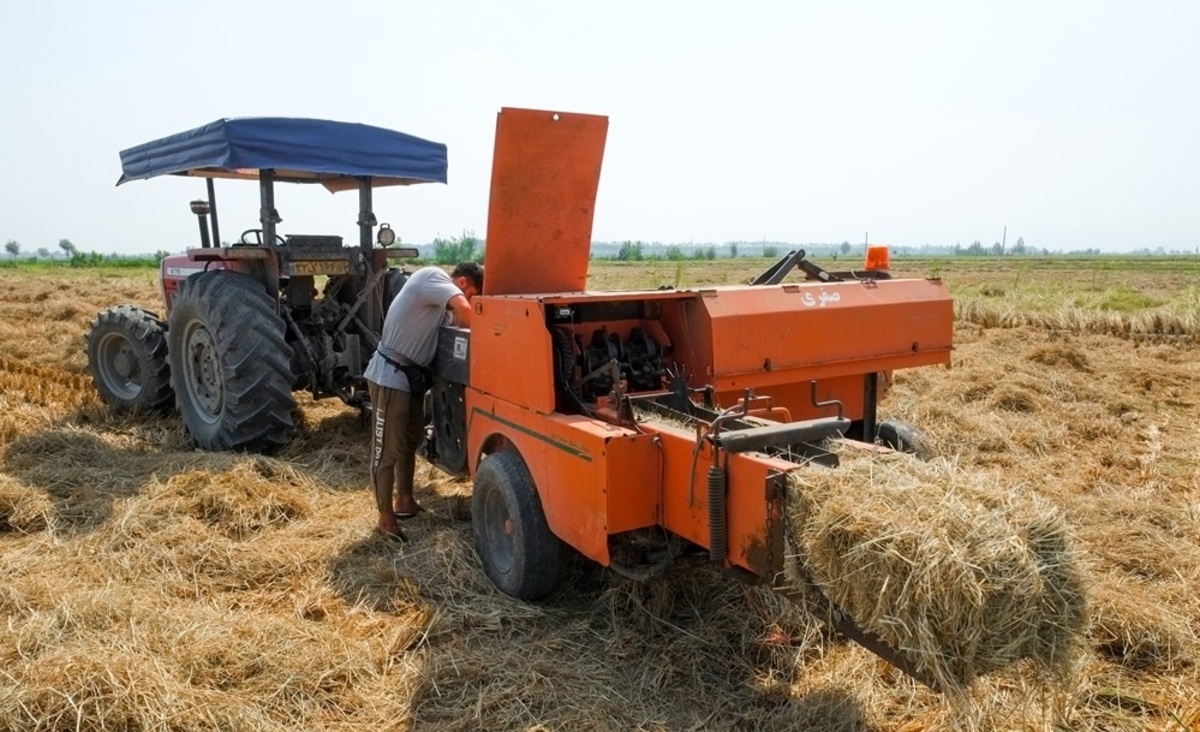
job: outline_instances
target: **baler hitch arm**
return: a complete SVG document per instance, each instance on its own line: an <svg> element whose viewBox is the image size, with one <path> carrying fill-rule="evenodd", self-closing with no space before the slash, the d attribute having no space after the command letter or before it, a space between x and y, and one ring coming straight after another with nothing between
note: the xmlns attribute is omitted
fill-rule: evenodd
<svg viewBox="0 0 1200 732"><path fill-rule="evenodd" d="M799 578L799 585L776 581L773 590L804 607L809 613L826 623L838 632L866 649L912 678L936 692L942 692L938 682L926 674L907 656L874 633L858 626L856 622L828 600L809 576L805 575Z"/></svg>

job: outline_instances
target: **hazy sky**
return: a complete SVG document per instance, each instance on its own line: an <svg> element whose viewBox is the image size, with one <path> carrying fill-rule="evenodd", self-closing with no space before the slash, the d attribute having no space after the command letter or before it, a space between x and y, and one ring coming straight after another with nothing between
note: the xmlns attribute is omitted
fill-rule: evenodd
<svg viewBox="0 0 1200 732"><path fill-rule="evenodd" d="M792 242L877 242L901 245L994 243L1008 226L1008 241L1055 249L1196 248L1200 235L1200 2L1011 1L1007 2L710 2L352 1L56 2L52 0L0 0L0 240L17 239L27 253L69 237L83 251L135 253L183 249L199 241L187 201L204 195L203 181L170 177L116 186L121 149L229 116L304 116L370 123L448 144L450 184L388 189L376 193L376 212L410 244L471 231L484 237L495 117L502 106L607 114L610 124L593 239L710 243L763 239ZM276 192L284 233L335 233L355 242L356 195L287 184ZM217 181L223 238L257 226L257 188L253 183Z"/></svg>

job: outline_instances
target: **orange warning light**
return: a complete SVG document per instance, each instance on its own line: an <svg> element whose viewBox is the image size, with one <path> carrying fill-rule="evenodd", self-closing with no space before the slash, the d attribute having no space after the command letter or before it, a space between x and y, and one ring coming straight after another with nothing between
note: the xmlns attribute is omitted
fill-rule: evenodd
<svg viewBox="0 0 1200 732"><path fill-rule="evenodd" d="M865 257L864 268L867 270L888 270L890 267L890 256L888 247L884 245L872 245L867 248Z"/></svg>

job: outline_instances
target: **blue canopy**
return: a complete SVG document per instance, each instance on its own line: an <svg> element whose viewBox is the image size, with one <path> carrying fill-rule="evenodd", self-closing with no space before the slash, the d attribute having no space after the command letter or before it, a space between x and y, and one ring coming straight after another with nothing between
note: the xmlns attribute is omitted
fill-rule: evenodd
<svg viewBox="0 0 1200 732"><path fill-rule="evenodd" d="M370 176L374 186L447 181L447 146L383 128L360 124L300 118L263 117L222 119L203 126L121 151L122 175L117 184L169 174L202 177L257 179L260 169L274 169L277 180L293 182L319 182L332 191L358 189L358 177Z"/></svg>

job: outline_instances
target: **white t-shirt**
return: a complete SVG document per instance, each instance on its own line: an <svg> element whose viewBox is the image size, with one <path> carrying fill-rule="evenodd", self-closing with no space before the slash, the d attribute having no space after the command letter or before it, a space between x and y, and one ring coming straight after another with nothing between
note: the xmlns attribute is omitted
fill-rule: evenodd
<svg viewBox="0 0 1200 732"><path fill-rule="evenodd" d="M410 386L403 372L387 362L381 355L399 362L409 362L428 367L436 355L438 334L441 325L453 323L453 314L446 309L451 298L462 293L447 273L438 267L430 266L419 269L407 280L390 306L384 320L380 343L364 374L367 379L379 385L407 391Z"/></svg>

